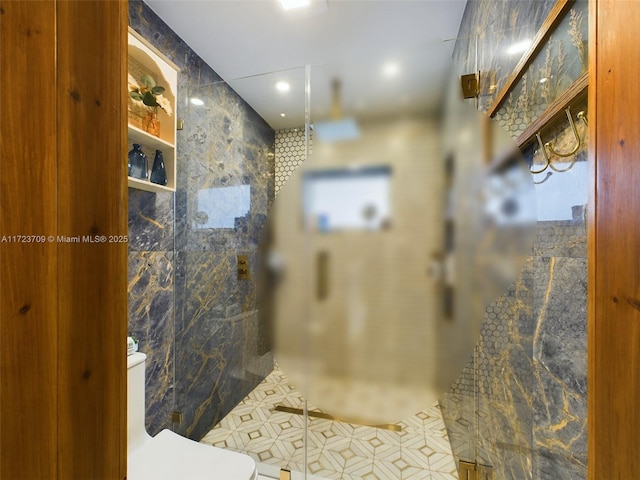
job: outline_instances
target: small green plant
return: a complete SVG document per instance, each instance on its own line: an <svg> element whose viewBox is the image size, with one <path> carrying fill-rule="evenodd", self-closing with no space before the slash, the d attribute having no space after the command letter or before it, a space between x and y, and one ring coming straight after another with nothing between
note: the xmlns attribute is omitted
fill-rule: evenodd
<svg viewBox="0 0 640 480"><path fill-rule="evenodd" d="M155 108L159 107L169 115L173 114L170 101L162 95L164 94L165 88L156 84L155 80L149 75L144 74L140 79L140 84L130 75L128 75L129 95L133 100L139 101L151 108Z"/></svg>

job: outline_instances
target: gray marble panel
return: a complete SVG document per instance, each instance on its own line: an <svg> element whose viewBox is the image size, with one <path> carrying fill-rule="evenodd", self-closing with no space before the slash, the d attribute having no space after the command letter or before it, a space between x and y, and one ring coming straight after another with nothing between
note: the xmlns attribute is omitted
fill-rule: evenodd
<svg viewBox="0 0 640 480"><path fill-rule="evenodd" d="M587 254L587 238L586 225L584 221L576 222L540 222L537 227L536 238L534 242L534 249L536 256L557 257L586 258Z"/></svg>
<svg viewBox="0 0 640 480"><path fill-rule="evenodd" d="M129 0L129 20L132 27L179 67L176 116L184 121L184 129L177 132L177 185L174 204L172 194L151 194L130 189L129 223L130 245L130 330L141 338L150 358L147 368L147 420L151 434L168 425L169 413L175 409L182 411L186 421L172 428L198 439L271 371L273 363L265 329L256 312L256 275L249 281L237 281L237 254L248 254L251 268L257 264L257 250L274 192L274 131L219 76L141 0ZM230 186L250 186L248 213L239 216L229 228L196 228L200 219L197 196L201 190L223 188ZM161 280L166 266L157 255L169 258L172 270L175 261L175 281ZM196 95L206 103L201 107L193 106L188 100ZM174 397L174 380L179 387L179 402ZM175 258L164 251L175 252ZM234 202L228 199L224 207Z"/></svg>
<svg viewBox="0 0 640 480"><path fill-rule="evenodd" d="M179 223L177 241L178 250L212 250L221 251L231 249L256 251L265 224L268 208L273 198L274 186L274 144L275 134L253 110L247 108L226 83L218 83L199 90L198 96L204 101L204 106L188 106L185 110L185 129L178 134L178 148L187 159L179 173L179 183L184 186L184 191L177 196L177 216ZM235 220L223 227L207 226L215 213L216 204L207 205L201 196L209 192L219 194L240 186L248 187L246 197L225 200L225 212L235 206ZM232 204L235 199L237 205Z"/></svg>
<svg viewBox="0 0 640 480"><path fill-rule="evenodd" d="M489 400L481 398L478 418L479 424L478 463L494 466L495 478L515 480L524 480L532 478L532 472L531 461L532 457L531 446L531 415L530 404L519 400L514 400L510 402L498 402L494 399ZM514 418L515 415L521 415L521 418Z"/></svg>
<svg viewBox="0 0 640 480"><path fill-rule="evenodd" d="M486 327L481 339L478 362L487 364L489 368L479 369L479 403L480 407L479 428L480 461L494 466L498 478L531 478L531 453L533 418L531 407L531 389L533 377L531 330L531 309L526 306L531 305L533 290L533 261L529 260L525 266L515 285L500 299L487 309Z"/></svg>
<svg viewBox="0 0 640 480"><path fill-rule="evenodd" d="M173 256L172 252L129 252L128 272L129 284L129 335L136 337L139 341L139 349L147 355L146 368L146 386L147 430L152 436L164 428L170 428L170 415L173 410L174 362L174 281Z"/></svg>
<svg viewBox="0 0 640 480"><path fill-rule="evenodd" d="M176 290L177 302L180 308L177 314L177 321L181 328L207 318L224 318L233 316L256 309L256 282L254 276L249 280L238 280L237 275L237 257L234 253L198 252L179 252L177 257ZM253 270L256 260L256 255L252 253L249 257L249 268Z"/></svg>
<svg viewBox="0 0 640 480"><path fill-rule="evenodd" d="M192 438L199 438L228 412L272 370L273 362L270 350L264 346L267 333L256 310L256 276L252 273L258 259L255 253L249 253L249 266L252 271L251 280L237 280L237 258L234 253L198 252L180 252L177 257L176 292L180 309L177 316L177 337L176 380L178 386L178 397L177 408L185 414L185 422L177 428Z"/></svg>
<svg viewBox="0 0 640 480"><path fill-rule="evenodd" d="M475 395L473 392L469 393L463 392L464 393L450 391L444 394L439 401L444 421L454 457L456 461L461 460L469 460L475 458L476 445L478 441L477 430L477 421Z"/></svg>
<svg viewBox="0 0 640 480"><path fill-rule="evenodd" d="M533 414L531 407L531 388L533 384L532 343L532 305L534 282L534 259L528 259L516 282L498 300L488 307L474 357L465 369L450 393L444 396L441 402L455 457L473 462L477 451L477 461L494 466L497 478L522 479L531 478Z"/></svg>
<svg viewBox="0 0 640 480"><path fill-rule="evenodd" d="M587 315L586 258L550 258L542 257L536 261L536 276L539 280L535 295L535 303L538 314L534 342L535 383L533 390L533 403L535 418L534 438L537 457L541 463L535 463L539 478L586 478L587 358Z"/></svg>
<svg viewBox="0 0 640 480"><path fill-rule="evenodd" d="M459 458L470 460L468 442L477 443L480 462L495 466L497 478L577 478L586 478L586 258L536 257L528 262L515 286L489 308L482 329L475 360L468 365L451 394L446 395L442 401L446 425L451 435L454 454ZM461 426L478 423L478 438ZM468 405L451 405L451 395L455 393L455 399ZM476 394L480 414L475 417ZM456 418L452 411L467 416Z"/></svg>
<svg viewBox="0 0 640 480"><path fill-rule="evenodd" d="M558 452L558 449L551 449L540 447L534 451L534 464L536 468L535 478L543 480L551 479L574 480L584 480L586 478L586 465L575 458L570 452L566 453Z"/></svg>
<svg viewBox="0 0 640 480"><path fill-rule="evenodd" d="M179 432L193 438L200 439L253 389L273 368L273 359L270 352L264 353L259 348L257 312L253 311L226 318L211 317L183 325L177 336L177 361L181 374L176 377L176 408L184 413L184 422L177 427Z"/></svg>
<svg viewBox="0 0 640 480"><path fill-rule="evenodd" d="M128 192L129 207L128 216L129 251L168 251L174 249L174 193L155 193L149 192L129 187Z"/></svg>

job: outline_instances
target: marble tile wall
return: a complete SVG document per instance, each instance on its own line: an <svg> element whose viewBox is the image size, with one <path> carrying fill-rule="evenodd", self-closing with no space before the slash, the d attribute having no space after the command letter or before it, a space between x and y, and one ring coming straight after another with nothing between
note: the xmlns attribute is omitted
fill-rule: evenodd
<svg viewBox="0 0 640 480"><path fill-rule="evenodd" d="M557 0L468 0L456 43L453 58L455 66L461 74L477 72L495 72L495 81L496 89L492 92L484 91L480 98L482 107L486 109L493 101L495 96L505 84L509 76L520 59L522 52L506 53L509 47L523 41L532 39Z"/></svg>
<svg viewBox="0 0 640 480"><path fill-rule="evenodd" d="M514 286L488 309L474 357L441 403L454 454L457 458L473 459L477 448L478 461L495 466L497 479L529 480L586 479L586 281L587 277L585 209L587 186L586 140L577 154L575 166L566 173L541 174L535 178L537 184L539 222L531 256ZM496 70L499 88L517 61L500 53L500 49L520 39L532 38L555 1L512 1L470 0L467 5L454 56L460 74L475 71L477 36L479 71ZM574 140L567 125L548 137L562 150ZM568 197L568 184L581 200L567 200L559 205L550 200ZM489 95L481 98L480 108L486 109L494 98ZM528 148L524 156L530 161L541 154Z"/></svg>
<svg viewBox="0 0 640 480"><path fill-rule="evenodd" d="M273 369L273 361L256 303L256 277L243 281L237 280L237 255L248 255L250 269L257 264L257 252L268 209L274 197L274 131L141 0L130 0L129 20L132 27L179 67L176 116L184 121L185 129L177 132L177 192L152 194L129 188L129 329L140 341L140 349L147 354L147 429L152 435L165 427L199 440ZM217 213L222 209L211 198L223 198L230 217L225 219ZM175 410L183 413L182 424L170 424L170 413ZM196 95L205 102L202 106L192 106L186 98Z"/></svg>
<svg viewBox="0 0 640 480"><path fill-rule="evenodd" d="M173 194L165 193L156 194L129 188L129 232L130 238L128 267L129 309L129 334L140 340L140 350L147 354L146 373L146 386L147 430L152 434L170 426L170 416L174 406L174 347L175 329L174 325L175 303L174 299L175 281L175 253L173 247ZM156 217L150 210L154 210L158 213Z"/></svg>

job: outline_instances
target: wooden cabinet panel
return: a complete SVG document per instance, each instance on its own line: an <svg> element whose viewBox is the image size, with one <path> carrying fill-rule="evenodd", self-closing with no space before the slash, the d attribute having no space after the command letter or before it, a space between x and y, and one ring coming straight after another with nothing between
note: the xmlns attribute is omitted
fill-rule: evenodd
<svg viewBox="0 0 640 480"><path fill-rule="evenodd" d="M589 403L588 434L589 447L588 466L590 480L640 478L640 416L637 411L640 404L640 216L640 92L635 86L639 73L638 37L635 27L640 21L640 1L598 0L590 4L589 126L591 174L592 182L589 206L589 368L588 399Z"/></svg>
<svg viewBox="0 0 640 480"><path fill-rule="evenodd" d="M126 164L127 133L126 92L127 12L125 2L58 1L57 5L58 111L58 144L58 207L57 218L59 235L95 237L96 242L58 243L58 337L59 359L58 379L59 391L59 478L124 478L123 457L126 453L126 435L126 393L127 245L118 239L127 235Z"/></svg>
<svg viewBox="0 0 640 480"><path fill-rule="evenodd" d="M0 285L0 477L8 479L122 479L126 477L126 393L127 245L118 238L127 235L126 124L127 1L29 1L1 0L0 5L0 86L2 113L0 117L0 241ZM73 244L62 239L78 236ZM104 244L96 237L106 235Z"/></svg>
<svg viewBox="0 0 640 480"><path fill-rule="evenodd" d="M1 1L0 6L0 91L2 95L0 122L0 299L0 478L12 479L31 478L55 478L57 446L57 386L56 249L55 243L46 241L46 237L56 232L56 157L55 153L56 117L55 25L50 21L55 15L55 4L47 2L25 2Z"/></svg>

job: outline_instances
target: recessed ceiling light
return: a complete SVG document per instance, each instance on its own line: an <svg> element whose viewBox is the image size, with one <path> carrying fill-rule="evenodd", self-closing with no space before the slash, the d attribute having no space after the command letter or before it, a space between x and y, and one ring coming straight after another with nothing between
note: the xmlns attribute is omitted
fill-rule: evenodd
<svg viewBox="0 0 640 480"><path fill-rule="evenodd" d="M200 106L204 105L204 101L198 98L194 97L193 96L190 100L190 102L194 105Z"/></svg>
<svg viewBox="0 0 640 480"><path fill-rule="evenodd" d="M288 82L284 81L278 81L275 83L275 87L278 91L282 92L286 92L290 90L290 85Z"/></svg>
<svg viewBox="0 0 640 480"><path fill-rule="evenodd" d="M284 118L285 116L286 118L286 113L282 112L281 114L280 112L280 116Z"/></svg>
<svg viewBox="0 0 640 480"><path fill-rule="evenodd" d="M513 44L506 50L507 54L512 55L516 54L523 53L528 50L528 49L532 43L530 39L527 39Z"/></svg>
<svg viewBox="0 0 640 480"><path fill-rule="evenodd" d="M394 62L388 62L390 63L386 63L383 67L383 74L388 77L392 77L396 76L399 72L400 68L398 64Z"/></svg>
<svg viewBox="0 0 640 480"><path fill-rule="evenodd" d="M279 0L281 4L283 9L286 10L294 9L309 6L310 4L310 0Z"/></svg>

